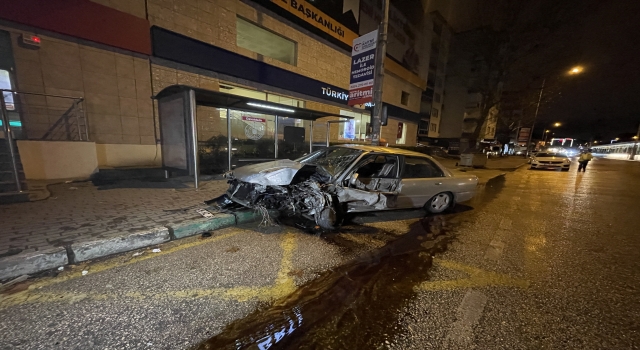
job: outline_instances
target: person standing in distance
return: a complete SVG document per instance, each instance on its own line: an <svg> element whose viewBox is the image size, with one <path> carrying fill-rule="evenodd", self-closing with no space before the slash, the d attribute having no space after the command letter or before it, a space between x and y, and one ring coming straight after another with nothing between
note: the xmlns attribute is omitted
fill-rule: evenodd
<svg viewBox="0 0 640 350"><path fill-rule="evenodd" d="M579 164L578 172L582 171L585 172L588 164L593 158L593 156L590 151L590 149L585 149L581 154L578 160Z"/></svg>

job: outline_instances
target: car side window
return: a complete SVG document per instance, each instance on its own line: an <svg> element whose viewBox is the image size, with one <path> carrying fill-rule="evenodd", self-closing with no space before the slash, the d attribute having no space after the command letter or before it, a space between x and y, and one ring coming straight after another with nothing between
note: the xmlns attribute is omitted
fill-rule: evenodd
<svg viewBox="0 0 640 350"><path fill-rule="evenodd" d="M398 160L396 156L378 155L373 154L366 157L361 161L356 170L360 178L396 178L397 176Z"/></svg>
<svg viewBox="0 0 640 350"><path fill-rule="evenodd" d="M405 161L403 173L403 178L423 178L444 177L443 171L434 163L430 160L426 158L416 157L404 157Z"/></svg>

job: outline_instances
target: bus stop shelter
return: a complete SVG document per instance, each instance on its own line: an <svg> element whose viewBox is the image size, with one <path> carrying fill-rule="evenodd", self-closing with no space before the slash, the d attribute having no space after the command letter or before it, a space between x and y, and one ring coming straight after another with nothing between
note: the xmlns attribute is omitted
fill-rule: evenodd
<svg viewBox="0 0 640 350"><path fill-rule="evenodd" d="M168 175L172 173L194 176L196 189L198 185L198 176L201 171L201 158L211 168L229 171L238 166L257 162L288 158L292 159L297 158L320 147L328 147L330 127L327 121L320 123L316 122L319 118L331 117L350 118L344 116L230 94L182 85L171 85L154 96L158 103L159 121L163 167ZM203 128L199 128L198 122L205 124L218 136L203 140L198 140ZM205 119L198 116L198 107L207 107L208 112Z"/></svg>

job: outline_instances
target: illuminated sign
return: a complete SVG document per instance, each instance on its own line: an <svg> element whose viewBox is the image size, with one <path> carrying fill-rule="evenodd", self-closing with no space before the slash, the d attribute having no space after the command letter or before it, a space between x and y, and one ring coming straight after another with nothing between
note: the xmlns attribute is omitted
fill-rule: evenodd
<svg viewBox="0 0 640 350"><path fill-rule="evenodd" d="M331 97L341 100L346 101L348 100L349 96L346 92L336 91L336 90L329 87L322 87L322 94Z"/></svg>
<svg viewBox="0 0 640 350"><path fill-rule="evenodd" d="M353 42L352 50L349 93L349 105L357 105L372 102L373 98L373 90L375 70L375 59L378 35L378 31L376 30L355 39Z"/></svg>
<svg viewBox="0 0 640 350"><path fill-rule="evenodd" d="M351 45L354 39L356 39L358 34L346 28L329 16L304 0L272 0L270 1L299 18L339 40L348 45Z"/></svg>

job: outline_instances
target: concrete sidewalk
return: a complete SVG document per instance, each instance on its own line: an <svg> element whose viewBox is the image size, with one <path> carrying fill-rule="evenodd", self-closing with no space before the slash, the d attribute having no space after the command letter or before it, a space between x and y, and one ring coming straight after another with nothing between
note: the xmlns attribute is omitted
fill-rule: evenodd
<svg viewBox="0 0 640 350"><path fill-rule="evenodd" d="M96 185L90 181L49 185L50 197L40 201L0 206L0 280L55 268L68 264L150 246L212 230L258 219L261 217L252 211L242 211L234 215L217 213L213 218L204 218L195 210L208 208L203 201L222 195L227 189L226 180L213 180L202 182L198 192L193 187L193 183L175 180L159 181L128 180ZM445 164L456 173L476 174L482 184L505 172L497 169L481 169L457 170L454 164ZM521 157L519 162L513 160L489 163L502 168L507 166L515 168L525 162Z"/></svg>
<svg viewBox="0 0 640 350"><path fill-rule="evenodd" d="M205 219L195 210L208 208L203 201L222 195L228 187L225 180L204 181L197 192L192 183L176 181L152 181L128 180L97 186L90 181L49 185L50 197L46 200L0 206L0 280L24 274L29 274L77 262L157 244L222 227L235 225L236 221L247 222L258 217L250 211L235 214L215 214L215 218Z"/></svg>

